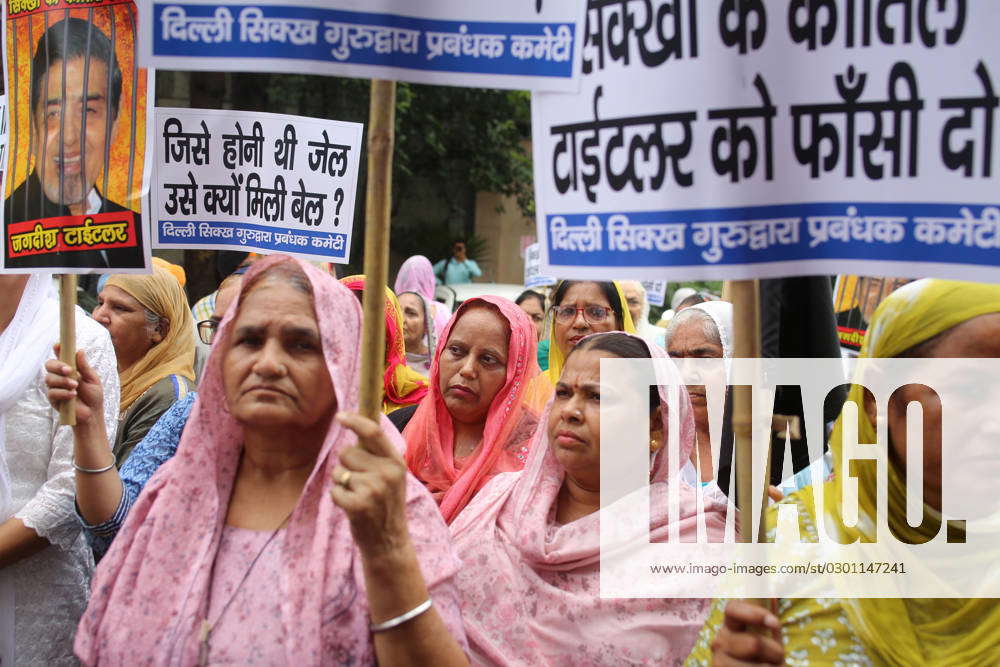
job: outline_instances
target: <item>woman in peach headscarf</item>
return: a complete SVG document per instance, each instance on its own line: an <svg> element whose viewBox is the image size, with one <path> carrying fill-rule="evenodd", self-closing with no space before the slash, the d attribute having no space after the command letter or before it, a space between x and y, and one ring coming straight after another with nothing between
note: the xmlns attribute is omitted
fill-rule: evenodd
<svg viewBox="0 0 1000 667"><path fill-rule="evenodd" d="M404 406L417 404L427 393L427 378L407 365L401 309L394 293L386 286L385 291L386 352L385 359L383 413L388 414ZM360 298L365 288L365 275L355 275L341 279L341 282Z"/></svg>
<svg viewBox="0 0 1000 667"><path fill-rule="evenodd" d="M526 313L510 301L501 297L485 296L464 301L442 334L430 372L430 389L405 429L406 461L409 469L435 496L446 521L450 522L488 480L498 473L522 469L527 458L529 441L537 424L538 409L531 403L532 386L541 376L536 357L536 329Z"/></svg>

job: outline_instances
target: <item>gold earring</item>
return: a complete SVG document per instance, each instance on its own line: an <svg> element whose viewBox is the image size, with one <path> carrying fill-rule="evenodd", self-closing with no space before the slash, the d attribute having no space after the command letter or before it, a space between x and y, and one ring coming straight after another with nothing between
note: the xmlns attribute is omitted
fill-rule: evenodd
<svg viewBox="0 0 1000 667"><path fill-rule="evenodd" d="M650 438L650 453L654 453L660 448L661 444L658 439L654 438Z"/></svg>

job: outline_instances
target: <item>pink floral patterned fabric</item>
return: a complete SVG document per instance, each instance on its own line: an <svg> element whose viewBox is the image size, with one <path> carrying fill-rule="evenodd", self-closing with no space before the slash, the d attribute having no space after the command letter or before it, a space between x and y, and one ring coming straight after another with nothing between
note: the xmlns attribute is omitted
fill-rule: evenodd
<svg viewBox="0 0 1000 667"><path fill-rule="evenodd" d="M226 525L223 530L216 556L216 565L210 593L209 617L214 621L207 660L208 664L281 664L284 659L284 645L285 641L280 600L273 593L273 582L280 580L282 571L281 544L284 534L283 530L274 535L269 531L254 531Z"/></svg>
<svg viewBox="0 0 1000 667"><path fill-rule="evenodd" d="M458 579L464 621L474 664L523 665L677 665L686 658L709 611L710 599L600 599L599 594L599 512L564 525L555 522L556 505L565 474L550 447L546 426L552 402L541 419L524 471L496 476L451 524L451 532L463 564ZM663 448L651 458L650 499L665 498L668 484L680 483L679 535L682 542L696 539L696 491L670 471ZM680 408L680 461L686 461L694 444L694 423L689 398L683 393ZM668 531L666 503L652 502L649 540L665 542ZM721 540L724 529L724 509L706 501L705 525L710 539ZM666 389L660 387L663 425L668 426ZM665 358L667 354L655 345L648 345L654 357ZM671 363L670 373L678 374Z"/></svg>
<svg viewBox="0 0 1000 667"><path fill-rule="evenodd" d="M175 456L157 471L138 499L122 529L95 573L90 604L80 623L74 649L84 664L194 664L198 657L200 627L208 606L210 569L218 551L228 502L241 453L242 429L225 406L221 369L238 303L233 305L220 325L217 342L207 362L198 397ZM371 664L374 660L360 552L354 544L346 514L334 504L328 491L338 452L356 442L352 433L335 422L331 422L315 467L284 530L280 544L281 574L268 590L280 607L285 660L290 664ZM353 293L330 276L305 263L282 255L259 260L249 271L244 282L280 262L295 261L307 275L313 287L323 350L340 410L357 410L361 309ZM458 565L436 504L420 483L407 475L407 519L420 564L435 605L452 634L465 645L453 581ZM399 448L402 444L384 416L383 427Z"/></svg>

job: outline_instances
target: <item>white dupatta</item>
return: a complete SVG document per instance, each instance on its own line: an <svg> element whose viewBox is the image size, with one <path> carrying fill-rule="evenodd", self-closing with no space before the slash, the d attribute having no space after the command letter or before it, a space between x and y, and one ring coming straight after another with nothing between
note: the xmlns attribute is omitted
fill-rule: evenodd
<svg viewBox="0 0 1000 667"><path fill-rule="evenodd" d="M50 353L51 332L57 331L59 311L50 275L34 274L29 278L12 321L0 335L0 524L14 515L10 472L6 462L5 421L6 415L41 371L42 365ZM0 569L0 665L15 665L14 644L14 590L9 575Z"/></svg>

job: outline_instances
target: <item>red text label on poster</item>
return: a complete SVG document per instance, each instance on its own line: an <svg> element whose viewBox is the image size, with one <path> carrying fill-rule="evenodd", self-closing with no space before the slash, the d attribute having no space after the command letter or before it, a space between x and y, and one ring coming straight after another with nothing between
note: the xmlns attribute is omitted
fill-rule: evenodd
<svg viewBox="0 0 1000 667"><path fill-rule="evenodd" d="M139 244L136 235L135 214L131 211L40 219L9 224L8 233L8 253L11 258L47 253L134 247Z"/></svg>
<svg viewBox="0 0 1000 667"><path fill-rule="evenodd" d="M857 351L861 349L866 332L866 330L841 326L837 326L840 343L841 345Z"/></svg>

